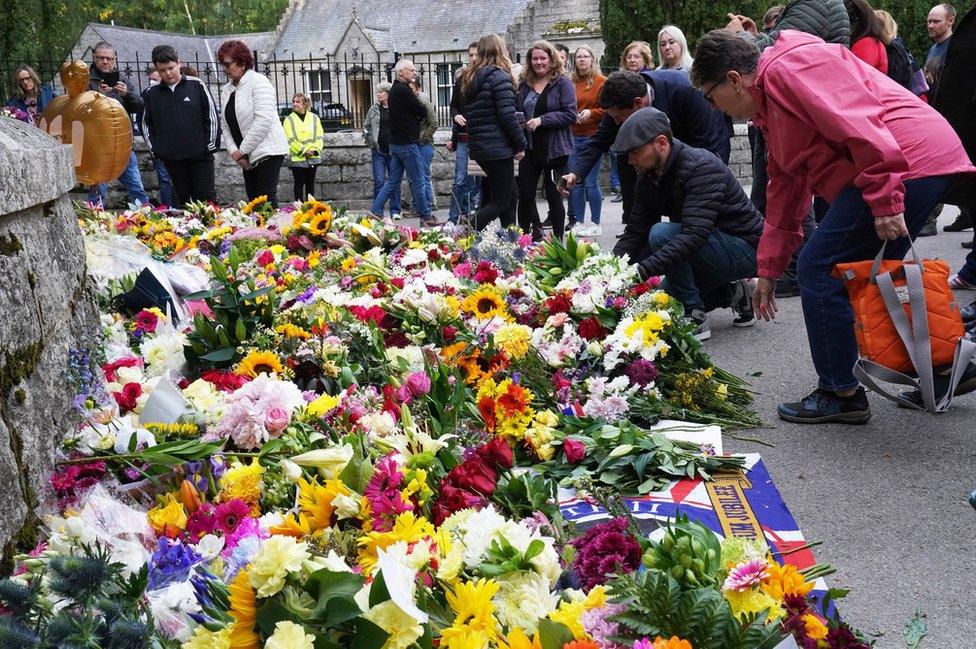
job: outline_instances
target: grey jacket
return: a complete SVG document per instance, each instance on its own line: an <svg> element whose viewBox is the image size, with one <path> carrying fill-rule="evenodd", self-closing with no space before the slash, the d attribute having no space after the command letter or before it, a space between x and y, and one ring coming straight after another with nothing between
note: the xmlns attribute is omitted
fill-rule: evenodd
<svg viewBox="0 0 976 649"><path fill-rule="evenodd" d="M772 46L780 32L786 30L797 30L820 37L827 42L849 46L850 32L850 23L844 0L790 0L786 5L778 21L769 32L762 32L753 38L761 50Z"/></svg>
<svg viewBox="0 0 976 649"><path fill-rule="evenodd" d="M380 126L380 107L377 101L368 110L364 119L363 128L363 135L366 143L370 148L374 150L378 149L378 141Z"/></svg>
<svg viewBox="0 0 976 649"><path fill-rule="evenodd" d="M434 107L426 93L420 93L418 96L427 110L427 115L421 123L421 130L419 144L424 145L433 144L434 134L438 127L438 122L436 112Z"/></svg>

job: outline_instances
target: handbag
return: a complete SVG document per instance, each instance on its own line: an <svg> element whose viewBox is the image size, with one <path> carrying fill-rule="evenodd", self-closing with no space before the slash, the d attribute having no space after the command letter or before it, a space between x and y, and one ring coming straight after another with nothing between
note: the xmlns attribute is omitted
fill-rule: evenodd
<svg viewBox="0 0 976 649"><path fill-rule="evenodd" d="M860 356L853 370L855 377L877 393L906 407L937 413L945 412L950 406L954 392L968 364L976 353L976 343L966 339L959 307L948 284L949 265L942 259L919 260L912 245L912 261L884 260L885 243L874 260L836 264L833 274L845 282L855 316L855 330ZM907 386L919 390L923 405L892 393L879 385L879 381ZM950 368L948 389L945 395L935 395L934 372Z"/></svg>

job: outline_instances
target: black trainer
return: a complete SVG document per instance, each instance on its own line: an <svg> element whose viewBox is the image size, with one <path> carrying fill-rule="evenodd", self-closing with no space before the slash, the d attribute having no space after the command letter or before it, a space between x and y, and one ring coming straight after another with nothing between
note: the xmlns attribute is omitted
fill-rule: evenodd
<svg viewBox="0 0 976 649"><path fill-rule="evenodd" d="M840 397L833 392L818 388L805 397L802 401L790 403L783 403L778 406L778 414L781 419L794 423L809 424L835 423L858 424L866 424L871 418L870 407L863 387L859 387L855 393L849 397Z"/></svg>
<svg viewBox="0 0 976 649"><path fill-rule="evenodd" d="M953 394L955 398L976 391L976 365L970 363L966 368ZM934 375L934 392L937 400L947 393L950 375ZM919 391L915 390L911 390L902 392L898 395L912 402L919 406L923 406L924 402Z"/></svg>
<svg viewBox="0 0 976 649"><path fill-rule="evenodd" d="M777 282L774 295L777 298L786 298L795 297L800 295L800 287L795 279L787 277L784 277Z"/></svg>
<svg viewBox="0 0 976 649"><path fill-rule="evenodd" d="M696 326L692 333L693 337L700 341L705 341L711 337L710 327L706 312L695 309L686 318Z"/></svg>
<svg viewBox="0 0 976 649"><path fill-rule="evenodd" d="M961 232L968 229L973 228L972 215L971 211L966 208L962 208L953 223L947 225L943 227L943 232Z"/></svg>
<svg viewBox="0 0 976 649"><path fill-rule="evenodd" d="M753 307L752 294L749 283L745 280L739 280L733 283L732 298L730 307L734 312L733 326L740 328L749 327L755 324L757 320Z"/></svg>

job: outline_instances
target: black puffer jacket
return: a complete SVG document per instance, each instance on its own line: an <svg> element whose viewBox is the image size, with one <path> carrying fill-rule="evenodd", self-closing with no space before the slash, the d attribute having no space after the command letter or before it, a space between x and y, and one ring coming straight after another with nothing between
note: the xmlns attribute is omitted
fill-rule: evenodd
<svg viewBox="0 0 976 649"><path fill-rule="evenodd" d="M754 39L760 50L772 46L780 32L789 29L800 31L817 36L829 43L833 43L850 46L850 23L844 0L790 0L786 5L777 22L769 32L760 32Z"/></svg>
<svg viewBox="0 0 976 649"><path fill-rule="evenodd" d="M675 140L662 174L656 178L646 174L640 177L637 184L635 204L631 214L631 220L642 220L643 212L652 209L681 224L681 231L655 252L639 262L643 271L650 275L664 275L679 263L692 257L705 243L715 229L740 238L756 249L763 229L762 216L751 202L728 167L712 153L703 149L694 148Z"/></svg>
<svg viewBox="0 0 976 649"><path fill-rule="evenodd" d="M469 156L477 161L487 161L511 158L517 153L526 149L526 140L522 129L516 117L516 94L512 76L496 66L486 66L478 71L464 96L464 112L467 122Z"/></svg>

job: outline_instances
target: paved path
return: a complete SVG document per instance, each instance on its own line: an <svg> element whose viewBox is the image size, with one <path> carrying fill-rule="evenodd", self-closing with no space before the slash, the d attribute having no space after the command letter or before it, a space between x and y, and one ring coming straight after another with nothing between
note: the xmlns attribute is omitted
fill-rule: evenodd
<svg viewBox="0 0 976 649"><path fill-rule="evenodd" d="M904 648L900 630L918 608L925 612L930 634L921 646L936 649L976 647L976 513L966 500L976 483L976 394L959 399L949 413L937 417L900 408L871 395L873 419L867 426L804 426L778 421L774 409L779 402L803 397L817 384L809 354L798 297L781 301L779 319L743 330L732 328L730 311L711 314L712 337L705 345L716 363L744 377L760 373L751 380L758 393L756 407L771 428L747 433L776 445L772 448L728 439L727 449L761 453L785 500L808 539L825 541L815 552L817 559L838 569L828 580L831 587L852 589L839 608L847 621L878 638L878 648ZM942 257L958 270L967 252L958 245L973 233L940 233L935 237L920 239L916 250L925 257ZM611 249L620 226L620 205L604 201L602 248ZM954 220L958 210L946 206L939 227ZM963 292L959 302L968 303L976 294Z"/></svg>

